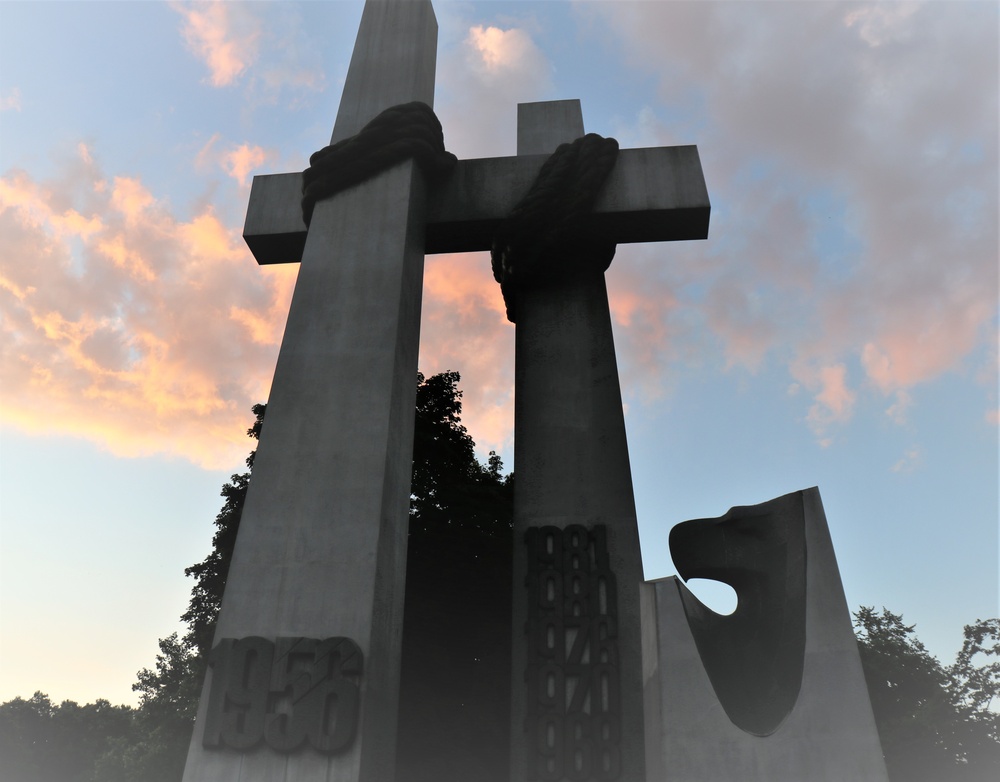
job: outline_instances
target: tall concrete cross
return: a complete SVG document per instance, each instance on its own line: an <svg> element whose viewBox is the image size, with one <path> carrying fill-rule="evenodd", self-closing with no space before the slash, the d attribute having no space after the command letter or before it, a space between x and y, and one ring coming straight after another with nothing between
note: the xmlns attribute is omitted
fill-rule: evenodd
<svg viewBox="0 0 1000 782"><path fill-rule="evenodd" d="M393 774L415 385L424 253L488 250L495 228L529 187L547 155L460 161L449 180L429 194L414 162L407 161L317 205L307 232L300 210L301 174L255 177L243 235L259 263L302 262L272 384L267 414L216 632L216 645L185 770L184 782L354 781L389 782ZM347 139L384 108L416 99L432 105L437 26L429 0L367 0L332 140ZM594 218L620 243L704 238L710 208L695 147L623 150L595 208Z"/></svg>
<svg viewBox="0 0 1000 782"><path fill-rule="evenodd" d="M515 461L512 674L512 779L520 780L517 769L529 769L529 779L640 782L647 780L643 669L642 587L644 579L620 387L604 273L582 266L540 286L523 285L516 290L515 387ZM585 134L580 102L575 100L521 105L518 112L518 155L551 154L557 146ZM662 181L663 169L645 171L658 188L705 187L700 168L670 173L685 178L684 183ZM673 239L686 232L662 227L659 239ZM702 229L700 219L687 230Z"/></svg>

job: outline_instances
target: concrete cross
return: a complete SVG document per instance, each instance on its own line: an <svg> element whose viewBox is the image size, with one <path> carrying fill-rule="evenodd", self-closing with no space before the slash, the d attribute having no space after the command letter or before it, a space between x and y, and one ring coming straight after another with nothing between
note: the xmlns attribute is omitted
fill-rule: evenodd
<svg viewBox="0 0 1000 782"><path fill-rule="evenodd" d="M668 147L623 149L595 206L593 223L621 244L706 239L711 209L696 145ZM496 228L530 187L549 153L495 158L460 160L452 176L430 195L426 217L425 254L456 253L490 250ZM300 261L308 234L300 209L302 173L255 176L243 235L259 265Z"/></svg>
<svg viewBox="0 0 1000 782"><path fill-rule="evenodd" d="M604 273L593 271L570 272L540 287L518 287L515 350L515 459L517 478L514 506L511 779L523 779L523 768L542 780L582 779L646 782L643 647L643 572L621 394ZM546 563L526 544L534 535L560 541L565 548L583 530L590 531L595 560L605 557L614 584L602 609L587 601L553 600L550 605L526 584L557 574L564 585L582 577L593 592L600 566L575 571L563 557ZM551 153L560 144L584 135L580 101L520 105L518 113L518 154ZM648 223L659 238L672 239L707 230L708 202L703 196L704 212L692 206L673 212L676 228ZM691 177L680 187L705 188L693 146L687 148L693 155L690 171L672 173ZM665 171L645 168L632 174L656 184ZM607 187L621 186L617 167ZM607 629L607 642L597 641L601 626ZM680 183L659 182L668 193ZM642 151L654 159L661 150ZM687 226L683 209L695 222ZM628 161L628 149L619 156Z"/></svg>
<svg viewBox="0 0 1000 782"><path fill-rule="evenodd" d="M305 746L284 754L260 743L248 750L204 746L213 670L208 675L184 775L185 782L326 782L389 781L394 773L397 698L424 246L426 199L422 175L409 160L317 205L301 254L301 264L275 372L264 426L219 618L216 639L351 638L363 655L356 729L347 750L328 755ZM365 6L332 138L334 142L353 135L385 108L414 100L433 104L437 25L429 0L369 1ZM227 717L230 734L243 740L250 716ZM228 696L235 703L253 698L240 690ZM265 728L279 718L268 713Z"/></svg>
<svg viewBox="0 0 1000 782"><path fill-rule="evenodd" d="M259 263L301 262L272 386L267 415L217 628L216 640L258 638L273 645L277 672L283 639L351 638L363 656L356 732L346 749L330 755L304 748L286 754L258 744L245 750L204 745L214 669L208 672L183 782L389 781L393 774L415 389L424 253L488 250L495 227L532 183L546 155L520 155L516 157L460 161L453 175L430 195L413 161L407 161L317 205L308 232L300 216L301 174L255 177L244 235ZM437 25L429 0L367 0L331 141L348 138L386 107L415 100L433 104ZM695 147L623 150L593 216L620 243L704 238L710 207ZM250 717L228 715L230 730L241 736ZM283 731L280 702L262 724ZM241 708L242 690L231 698Z"/></svg>

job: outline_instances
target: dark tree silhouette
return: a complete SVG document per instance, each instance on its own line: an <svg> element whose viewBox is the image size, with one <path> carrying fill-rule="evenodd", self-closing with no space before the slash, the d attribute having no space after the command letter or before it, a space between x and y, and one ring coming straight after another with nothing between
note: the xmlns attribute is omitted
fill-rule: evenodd
<svg viewBox="0 0 1000 782"><path fill-rule="evenodd" d="M82 706L72 701L65 701L58 705L52 704L47 695L37 691L30 699L17 698L0 705L0 778L5 782L91 782L95 764L102 753L115 742L127 743L134 740L133 709L126 706L112 706L106 699Z"/></svg>
<svg viewBox="0 0 1000 782"><path fill-rule="evenodd" d="M965 628L965 643L954 665L945 669L914 635L914 625L906 626L901 617L883 608L879 614L873 607L862 607L854 614L859 650L889 775L892 782L993 782L1000 778L1000 713L990 709L1000 698L1000 619L981 620ZM981 659L993 656L998 661L982 663Z"/></svg>
<svg viewBox="0 0 1000 782"><path fill-rule="evenodd" d="M493 452L484 466L475 457L475 444L461 422L460 375L453 371L429 377L418 375L411 507L402 693L401 742L412 747L430 747L457 731L465 737L465 759L435 778L437 758L421 751L411 758L411 779L430 778L444 781L465 768L490 768L468 777L487 782L497 776L499 758L506 750L508 703L495 689L509 686L509 575L512 481ZM134 689L141 694L138 708L113 707L105 701L81 707L70 701L54 707L42 693L0 705L0 781L19 782L178 782L181 778L203 679L255 456L255 450L246 459L248 471L235 475L222 487L223 506L216 518L212 549L205 559L184 571L194 582L188 608L181 618L187 625L186 633L161 639L154 667L140 670ZM442 688L442 696L460 705L432 724L423 722L421 690L433 681ZM246 434L257 441L265 418L266 404L254 405L255 422Z"/></svg>
<svg viewBox="0 0 1000 782"><path fill-rule="evenodd" d="M188 609L181 617L189 629L185 637L185 644L193 648L201 660L206 659L211 647L217 619L248 488L256 452L256 448L246 458L247 472L232 475L230 482L223 486L221 494L225 502L215 520L216 531L213 537L212 550L202 562L185 569L185 575L195 580ZM247 430L247 436L257 441L260 436L267 405L259 403L251 408L256 418L253 426Z"/></svg>
<svg viewBox="0 0 1000 782"><path fill-rule="evenodd" d="M509 779L511 614L513 477L503 478L500 458L492 452L485 466L474 457L474 442L461 423L461 396L458 372L448 372L426 379L418 377L400 694L400 708L396 782L449 782L456 780L499 782Z"/></svg>
<svg viewBox="0 0 1000 782"><path fill-rule="evenodd" d="M474 442L461 422L460 374L449 372L427 378L418 374L410 515L397 772L397 782L446 782L463 779L492 782L509 778L512 505L513 476L504 476L501 459L492 452L484 465L476 459ZM223 488L224 506L216 518L212 550L204 560L184 571L195 580L188 608L182 617L188 632L162 639L154 668L140 670L134 689L141 694L139 707L114 706L103 700L82 707L70 700L56 706L42 693L0 704L0 780L10 782L180 782L201 686L255 455L250 452L247 473L235 474ZM891 782L994 782L1000 774L1000 619L981 620L965 628L965 642L953 666L945 668L931 656L900 616L864 606L854 615L860 653ZM256 404L249 436L258 440L267 406Z"/></svg>

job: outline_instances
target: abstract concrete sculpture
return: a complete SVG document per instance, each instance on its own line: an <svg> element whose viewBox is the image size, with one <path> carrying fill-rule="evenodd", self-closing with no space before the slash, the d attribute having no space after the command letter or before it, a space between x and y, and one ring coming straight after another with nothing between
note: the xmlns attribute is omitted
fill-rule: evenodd
<svg viewBox="0 0 1000 782"><path fill-rule="evenodd" d="M669 539L671 554L681 578L713 579L732 586L739 600L733 615L720 615L705 606L679 581L677 586L690 631L720 704L735 726L760 737L772 734L792 709L800 691L805 643L806 553L802 496L798 492L757 506L733 508L721 518L687 521L672 528Z"/></svg>
<svg viewBox="0 0 1000 782"><path fill-rule="evenodd" d="M812 487L757 506L734 508L722 518L684 522L671 533L671 549L682 575L716 579L733 585L740 601L732 616L719 616L700 603L676 576L648 583L644 602L646 719L648 779L675 782L800 782L804 780L850 780L854 782L886 782L886 773L854 635L818 490Z"/></svg>

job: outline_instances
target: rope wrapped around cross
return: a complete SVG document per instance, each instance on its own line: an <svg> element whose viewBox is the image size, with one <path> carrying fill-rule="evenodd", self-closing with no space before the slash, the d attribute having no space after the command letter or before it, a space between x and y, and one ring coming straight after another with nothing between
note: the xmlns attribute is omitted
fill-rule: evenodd
<svg viewBox="0 0 1000 782"><path fill-rule="evenodd" d="M589 218L600 191L616 162L619 146L615 139L589 134L559 146L543 165L530 189L496 230L491 253L493 276L500 285L510 322L516 321L516 291L520 288L549 285L569 275L605 272L615 255L616 243L594 228ZM356 135L319 150L310 157L310 167L304 172L302 206L304 219L308 226L316 203L412 156L432 182L448 176L458 159L445 149L442 126L431 108L423 102L414 102L391 107L374 118Z"/></svg>

